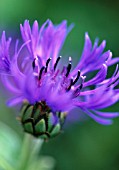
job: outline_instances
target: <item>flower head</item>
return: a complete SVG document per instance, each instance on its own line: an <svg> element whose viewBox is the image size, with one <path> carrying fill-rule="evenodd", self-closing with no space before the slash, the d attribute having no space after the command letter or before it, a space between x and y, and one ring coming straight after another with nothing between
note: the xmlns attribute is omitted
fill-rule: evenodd
<svg viewBox="0 0 119 170"><path fill-rule="evenodd" d="M10 56L9 48L11 39L6 40L5 36L5 32L3 32L0 45L0 51L2 51L0 56L1 74L6 73L1 77L4 85L14 96L6 103L10 106L20 103L23 103L22 111L23 115L22 116L21 121L26 132L32 133L35 136L41 136L44 138L48 138L54 136L59 133L64 122L66 115L73 109L78 107L89 116L99 123L107 125L112 123L112 118L119 116L118 112L110 113L106 113L100 110L112 105L118 101L119 97L119 91L116 87L119 81L119 76L118 65L115 71L111 78L107 79L106 78L108 66L109 66L119 61L119 58L112 59L112 53L109 51L103 52L106 44L105 40L98 46L98 40L96 39L93 47L87 32L85 35L85 43L82 55L80 60L76 67L72 69L73 60L70 56L67 65L60 65L63 59L59 55L60 50L68 33L72 29L72 24L69 28L64 20L60 25L54 26L50 20L48 20L39 28L38 23L36 20L31 28L28 21L26 20L23 25L20 26L21 30L21 34L24 42L18 51L18 43L16 42L15 52L13 56ZM89 80L87 74L95 70L98 71L96 75ZM25 54L24 52L25 47L29 51Z"/></svg>

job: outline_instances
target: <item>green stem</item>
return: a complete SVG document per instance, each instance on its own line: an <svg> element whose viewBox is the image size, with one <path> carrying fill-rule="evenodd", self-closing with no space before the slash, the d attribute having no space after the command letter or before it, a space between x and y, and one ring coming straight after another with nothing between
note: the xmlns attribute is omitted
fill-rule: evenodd
<svg viewBox="0 0 119 170"><path fill-rule="evenodd" d="M40 139L36 139L32 136L26 133L25 134L25 135L21 151L21 153L19 161L18 168L16 169L21 170L26 170L30 162L35 158L36 158L39 152L43 142L44 141Z"/></svg>
<svg viewBox="0 0 119 170"><path fill-rule="evenodd" d="M6 170L15 170L7 161L2 158L0 158L0 167Z"/></svg>

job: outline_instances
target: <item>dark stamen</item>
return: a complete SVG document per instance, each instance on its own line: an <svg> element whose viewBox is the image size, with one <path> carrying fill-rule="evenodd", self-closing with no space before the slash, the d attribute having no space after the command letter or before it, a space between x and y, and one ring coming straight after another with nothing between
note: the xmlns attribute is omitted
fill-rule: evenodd
<svg viewBox="0 0 119 170"><path fill-rule="evenodd" d="M44 69L46 68L43 66L40 71L39 76L38 80L39 79L40 80Z"/></svg>
<svg viewBox="0 0 119 170"><path fill-rule="evenodd" d="M72 78L69 86L67 89L68 92L70 90L72 85L73 85L73 80Z"/></svg>
<svg viewBox="0 0 119 170"><path fill-rule="evenodd" d="M83 87L83 83L82 82L79 88L80 88L80 91Z"/></svg>
<svg viewBox="0 0 119 170"><path fill-rule="evenodd" d="M54 70L55 70L57 66L60 59L61 59L61 55L60 57L58 57L55 64L54 65Z"/></svg>
<svg viewBox="0 0 119 170"><path fill-rule="evenodd" d="M49 58L46 63L45 74L47 71L47 70L49 63L51 60L51 58Z"/></svg>
<svg viewBox="0 0 119 170"><path fill-rule="evenodd" d="M73 83L73 85L77 82L80 76L80 70L78 70L78 73L76 78Z"/></svg>
<svg viewBox="0 0 119 170"><path fill-rule="evenodd" d="M32 67L34 71L35 68L35 60L37 59L34 59L32 63Z"/></svg>
<svg viewBox="0 0 119 170"><path fill-rule="evenodd" d="M79 93L83 87L83 80L80 85L74 92L74 96L76 97L80 94Z"/></svg>
<svg viewBox="0 0 119 170"><path fill-rule="evenodd" d="M66 78L69 74L71 69L72 64L71 66L71 62L70 62L67 67L67 69Z"/></svg>

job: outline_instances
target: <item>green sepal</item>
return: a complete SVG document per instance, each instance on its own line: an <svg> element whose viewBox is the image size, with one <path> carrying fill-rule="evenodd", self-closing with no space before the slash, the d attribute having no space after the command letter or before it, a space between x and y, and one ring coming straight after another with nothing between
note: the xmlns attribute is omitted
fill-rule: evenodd
<svg viewBox="0 0 119 170"><path fill-rule="evenodd" d="M32 112L33 108L32 104L31 106L29 106L25 113L26 114L23 114L22 120L23 122L31 117Z"/></svg>
<svg viewBox="0 0 119 170"><path fill-rule="evenodd" d="M24 126L24 130L27 132L31 133L32 135L33 131L33 127L31 122L27 122L22 126Z"/></svg>
<svg viewBox="0 0 119 170"><path fill-rule="evenodd" d="M21 111L20 111L22 115L25 111L25 110L28 105L28 103L24 103L21 108Z"/></svg>
<svg viewBox="0 0 119 170"><path fill-rule="evenodd" d="M33 117L35 118L33 119L37 119L40 114L40 110L39 112L38 108L35 112Z"/></svg>
<svg viewBox="0 0 119 170"><path fill-rule="evenodd" d="M64 124L66 117L66 113L64 112L63 111L60 115L60 123L63 124Z"/></svg>
<svg viewBox="0 0 119 170"><path fill-rule="evenodd" d="M46 120L42 119L35 125L35 129L36 133L40 133L39 132L41 133L46 131L45 121Z"/></svg>
<svg viewBox="0 0 119 170"><path fill-rule="evenodd" d="M38 137L45 140L48 139L48 136L45 134L41 135Z"/></svg>
<svg viewBox="0 0 119 170"><path fill-rule="evenodd" d="M53 114L50 112L48 116L48 132L50 132L52 128L53 124L52 119L53 121Z"/></svg>
<svg viewBox="0 0 119 170"><path fill-rule="evenodd" d="M61 127L59 123L58 124L57 123L50 134L50 136L55 136L59 134L61 130Z"/></svg>
<svg viewBox="0 0 119 170"><path fill-rule="evenodd" d="M38 108L34 109L34 117L33 115L34 119L37 119L39 117L40 113L40 108L39 110L40 105Z"/></svg>

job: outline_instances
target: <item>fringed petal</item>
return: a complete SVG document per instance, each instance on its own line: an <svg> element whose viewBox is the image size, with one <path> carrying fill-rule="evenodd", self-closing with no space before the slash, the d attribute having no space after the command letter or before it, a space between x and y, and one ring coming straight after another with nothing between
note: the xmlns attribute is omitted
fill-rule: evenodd
<svg viewBox="0 0 119 170"><path fill-rule="evenodd" d="M84 75L89 72L96 70L99 70L102 66L102 64L112 65L114 63L118 62L118 59L112 60L114 59L111 59L112 54L109 50L105 52L103 52L105 48L106 44L106 43L105 39L100 45L99 47L98 44L98 40L96 39L94 43L94 45L92 48L92 44L90 39L88 35L88 33L86 33L85 36L85 41L84 48L82 53L81 58L78 64L71 73L71 76L75 76L78 70L81 70L82 75Z"/></svg>
<svg viewBox="0 0 119 170"><path fill-rule="evenodd" d="M21 96L17 96L13 98L12 98L7 101L7 106L11 107L16 105L22 102L23 102L24 98Z"/></svg>
<svg viewBox="0 0 119 170"><path fill-rule="evenodd" d="M119 112L103 112L95 110L93 111L99 116L106 118L115 118L119 116Z"/></svg>
<svg viewBox="0 0 119 170"><path fill-rule="evenodd" d="M83 107L83 111L90 117L100 124L105 125L109 125L113 123L112 119L106 119L102 117L97 116L90 111L84 108Z"/></svg>
<svg viewBox="0 0 119 170"><path fill-rule="evenodd" d="M105 80L107 73L107 67L104 63L101 69L97 74L95 77L88 81L83 83L83 87L84 87L97 84L103 81L104 80Z"/></svg>

